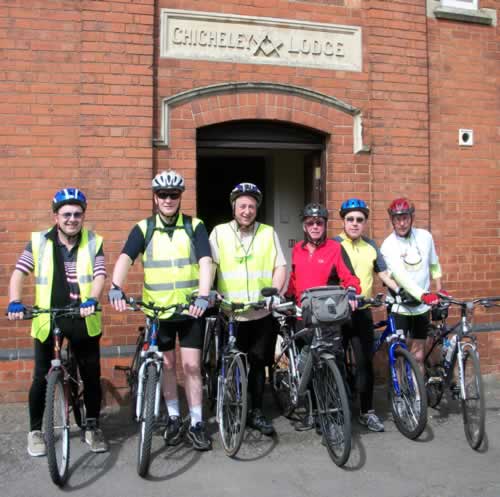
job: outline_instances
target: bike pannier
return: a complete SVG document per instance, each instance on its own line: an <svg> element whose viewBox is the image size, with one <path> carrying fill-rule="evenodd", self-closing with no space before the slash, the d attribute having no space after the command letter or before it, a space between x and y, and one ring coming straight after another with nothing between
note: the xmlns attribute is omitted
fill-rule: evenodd
<svg viewBox="0 0 500 497"><path fill-rule="evenodd" d="M310 288L302 293L301 300L302 316L305 326L318 326L335 324L339 325L350 319L350 308L347 296L347 291L343 288L339 286L323 286Z"/></svg>

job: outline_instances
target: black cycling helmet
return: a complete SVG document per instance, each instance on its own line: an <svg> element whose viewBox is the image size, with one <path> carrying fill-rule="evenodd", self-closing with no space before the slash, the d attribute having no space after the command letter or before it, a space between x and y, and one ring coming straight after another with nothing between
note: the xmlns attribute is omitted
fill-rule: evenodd
<svg viewBox="0 0 500 497"><path fill-rule="evenodd" d="M351 198L343 202L339 210L340 215L343 219L346 215L346 214L352 211L359 211L364 213L368 219L370 210L366 202L360 199L356 198Z"/></svg>
<svg viewBox="0 0 500 497"><path fill-rule="evenodd" d="M262 201L263 195L259 188L253 183L244 182L236 185L233 189L230 194L230 202L232 207L236 199L240 197L246 195L253 197L257 203L257 207L259 207Z"/></svg>
<svg viewBox="0 0 500 497"><path fill-rule="evenodd" d="M80 205L85 212L87 205L87 201L86 197L83 192L76 188L67 188L57 191L52 202L52 209L55 214L61 206L69 204Z"/></svg>
<svg viewBox="0 0 500 497"><path fill-rule="evenodd" d="M328 220L328 211L325 207L318 203L308 203L304 208L301 213L301 217L303 221L307 217L318 217Z"/></svg>

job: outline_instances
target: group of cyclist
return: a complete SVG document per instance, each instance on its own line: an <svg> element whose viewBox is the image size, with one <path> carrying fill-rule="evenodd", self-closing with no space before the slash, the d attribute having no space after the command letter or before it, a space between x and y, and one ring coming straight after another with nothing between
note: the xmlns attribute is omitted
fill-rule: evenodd
<svg viewBox="0 0 500 497"><path fill-rule="evenodd" d="M308 288L325 285L340 285L347 289L352 315L351 321L343 327L339 342L351 340L359 373L360 411L359 422L372 431L384 431L384 425L373 409L374 378L372 360L373 332L371 311L358 304L359 296L371 297L374 272L396 297L395 313L398 326L406 330L412 339L411 349L421 364L429 319L429 307L439 299L430 289L431 278L436 281L436 290L441 292L441 270L431 234L413 226L415 213L414 205L403 197L390 203L388 211L394 229L379 248L365 235L370 209L365 201L355 198L343 202L339 211L343 224L343 231L332 239L327 237L328 210L320 204L307 204L302 213L304 240L293 246L290 279L286 288L286 260L274 228L256 220L263 197L258 187L251 183L240 183L229 193L233 219L215 227L209 237L203 221L182 213L181 204L186 182L178 172L171 170L159 173L151 182L156 215L138 222L132 229L115 265L108 295L112 308L123 313L128 307L123 289L131 265L140 255L144 269L143 300L161 306L184 303L195 290L198 294L185 317L168 312L160 316L159 347L164 353L163 395L168 416L164 436L167 445L178 445L186 435L196 450L210 450L212 446L202 415L201 351L203 343L203 327L200 319L208 308L210 290L215 282L216 291L228 300L239 302L262 301L260 293L264 287L273 287L299 305L301 293ZM109 448L99 424L101 398L99 342L102 333L101 312L95 312L103 291L106 274L102 237L84 227L87 200L83 192L75 188L67 188L57 192L53 200L54 225L46 231L33 233L12 274L9 287L8 319L22 319L26 309L22 301L23 282L28 274L35 273L35 305L45 308L73 304L79 305L81 319L61 319L60 327L65 337L71 341L84 383L84 398L87 414L85 441L93 452L104 452ZM249 310L238 314L237 348L248 355L250 408L246 424L266 435L274 434L273 423L263 414L263 397L266 378L264 369L273 363L278 326L270 313L281 297L274 295L266 298L266 307L261 310ZM32 323L35 357L34 375L29 395L30 430L28 434L28 453L33 456L45 456L46 450L41 429L45 399L46 377L52 356L52 338L49 319L38 317ZM190 421L184 423L177 390L175 345L178 337ZM314 420L306 419L301 429L312 428Z"/></svg>

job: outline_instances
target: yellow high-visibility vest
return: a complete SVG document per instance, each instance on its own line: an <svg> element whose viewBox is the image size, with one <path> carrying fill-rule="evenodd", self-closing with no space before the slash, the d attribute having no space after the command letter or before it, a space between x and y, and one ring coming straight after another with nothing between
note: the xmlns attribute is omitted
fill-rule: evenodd
<svg viewBox="0 0 500 497"><path fill-rule="evenodd" d="M172 237L164 230L164 226L158 214L155 218L155 229L148 245L145 249L142 259L144 270L144 281L142 297L143 301L159 306L165 306L188 303L189 295L198 288L199 280L199 266L192 239L185 233L183 215L179 214ZM138 224L145 238L146 236L148 220L144 219ZM160 314L160 319L166 319L172 315L175 310ZM201 220L193 217L192 222L194 231ZM151 316L151 311L144 311Z"/></svg>
<svg viewBox="0 0 500 497"><path fill-rule="evenodd" d="M51 304L54 265L53 254L53 241L45 236L49 230L41 232L33 232L31 237L34 265L35 287L35 304L41 308L49 308ZM79 288L82 302L91 297L95 257L102 246L103 238L95 233L83 228L81 232L81 240L78 246L76 268ZM31 336L43 342L48 338L50 331L50 314L44 314L33 318L32 323ZM89 336L96 336L100 334L102 329L101 311L85 318L87 329Z"/></svg>
<svg viewBox="0 0 500 497"><path fill-rule="evenodd" d="M255 302L263 299L260 293L262 288L272 286L272 279L277 253L274 237L274 229L270 226L263 224L259 224L248 250L244 248L230 222L215 227L219 253L218 274L218 290L225 298L234 302Z"/></svg>

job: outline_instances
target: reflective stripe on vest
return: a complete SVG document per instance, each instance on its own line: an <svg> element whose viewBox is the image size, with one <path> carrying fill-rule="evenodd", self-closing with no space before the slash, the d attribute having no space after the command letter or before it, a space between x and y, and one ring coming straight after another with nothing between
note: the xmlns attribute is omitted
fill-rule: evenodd
<svg viewBox="0 0 500 497"><path fill-rule="evenodd" d="M145 249L142 259L144 270L144 281L142 299L146 302L152 302L158 306L167 306L175 304L185 304L193 291L197 290L199 282L199 267L192 240L186 233L184 226L183 215L179 214L176 225L171 238L166 231L158 214L155 218L155 228L149 244ZM140 221L139 226L145 237L147 229L147 219ZM160 319L166 319L173 314L173 310L160 315ZM201 220L193 218L192 222L194 231ZM145 311L149 315L153 314Z"/></svg>
<svg viewBox="0 0 500 497"><path fill-rule="evenodd" d="M272 227L264 224L259 224L256 232L247 252L243 248L238 236L229 222L215 227L219 254L218 277L218 290L226 299L236 302L254 302L262 299L260 292L264 287L270 287L277 254L274 238L274 231Z"/></svg>
<svg viewBox="0 0 500 497"><path fill-rule="evenodd" d="M46 238L47 231L32 233L31 239L34 264L35 288L35 304L41 308L49 308L51 304L54 265L53 254L53 240ZM103 242L102 237L84 228L81 233L81 237L77 252L76 269L81 299L83 301L87 300L91 295L95 257ZM31 336L43 342L48 338L50 331L50 315L44 314L33 318L32 323ZM85 318L88 336L95 336L101 334L101 312Z"/></svg>

